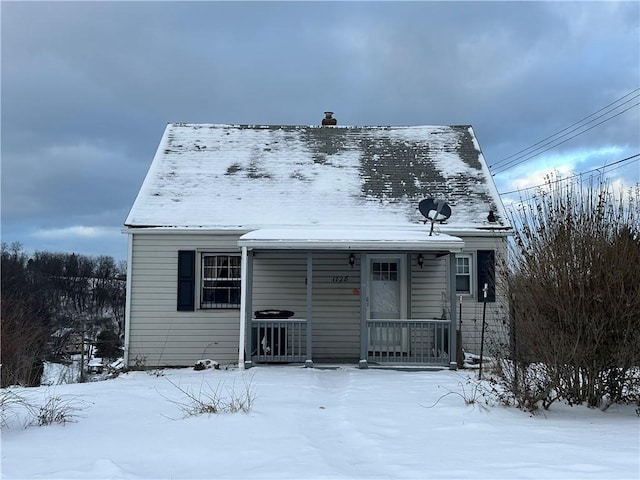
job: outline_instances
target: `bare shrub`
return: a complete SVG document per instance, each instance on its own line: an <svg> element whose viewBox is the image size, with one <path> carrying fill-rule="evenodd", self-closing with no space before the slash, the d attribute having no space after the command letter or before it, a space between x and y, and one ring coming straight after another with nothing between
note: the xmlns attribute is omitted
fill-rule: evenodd
<svg viewBox="0 0 640 480"><path fill-rule="evenodd" d="M35 414L34 425L43 426L54 424L64 424L77 421L80 412L89 406L86 402L75 396L66 397L57 395L47 395L43 403L34 410Z"/></svg>
<svg viewBox="0 0 640 480"><path fill-rule="evenodd" d="M449 390L438 398L433 404L423 408L434 408L440 401L449 396L455 396L461 398L466 406L478 406L482 408L494 405L498 399L497 392L489 383L469 377L458 383L459 390Z"/></svg>
<svg viewBox="0 0 640 480"><path fill-rule="evenodd" d="M24 427L28 424L33 417L35 412L34 408L26 398L9 389L2 389L0 392L0 425L2 429L10 428L14 423L19 421L26 416L27 420L24 420Z"/></svg>
<svg viewBox="0 0 640 480"><path fill-rule="evenodd" d="M236 390L235 381L231 387L225 386L224 382L219 382L215 388L211 387L208 382L204 382L201 386L199 391L195 392L191 389L185 389L168 379L166 380L183 394L185 398L179 401L169 400L179 407L185 418L203 414L236 413L240 412L247 413L251 410L256 397L252 383L251 378L243 377L243 385L240 391Z"/></svg>
<svg viewBox="0 0 640 480"><path fill-rule="evenodd" d="M640 218L640 186L624 194L615 194L610 186L604 183L584 185L579 182L570 183L549 180L548 186L528 202L523 202L512 216L516 232L509 279L510 299L510 342L503 349L498 377L514 396L517 405L532 411L539 406L546 408L559 398L573 404L585 404L605 408L611 403L637 401L640 382L636 370L640 363Z"/></svg>
<svg viewBox="0 0 640 480"><path fill-rule="evenodd" d="M47 392L41 404L28 399L25 395L20 395L9 389L2 389L0 393L0 423L3 429L9 428L17 423L22 427L35 426L44 426L54 424L64 424L77 421L81 411L88 407L89 403L75 396L64 396L52 394Z"/></svg>
<svg viewBox="0 0 640 480"><path fill-rule="evenodd" d="M528 412L535 412L541 407L546 410L559 398L553 381L544 364L527 364L523 362L515 362L505 359L500 364L495 373L489 380L498 399L503 405L513 405Z"/></svg>

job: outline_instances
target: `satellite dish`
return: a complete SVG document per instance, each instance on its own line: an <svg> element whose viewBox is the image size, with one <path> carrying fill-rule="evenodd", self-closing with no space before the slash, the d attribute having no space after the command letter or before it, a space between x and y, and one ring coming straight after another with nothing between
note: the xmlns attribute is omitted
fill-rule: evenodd
<svg viewBox="0 0 640 480"><path fill-rule="evenodd" d="M431 221L438 221L442 222L448 219L451 215L451 208L444 200L438 199L439 200L431 199L425 199L420 202L418 207L423 216L424 216Z"/></svg>
<svg viewBox="0 0 640 480"><path fill-rule="evenodd" d="M450 206L442 199L425 199L420 202L418 207L423 216L426 217L425 224L427 223L427 220L431 221L430 237L432 235L435 221L443 222L450 218L452 212Z"/></svg>

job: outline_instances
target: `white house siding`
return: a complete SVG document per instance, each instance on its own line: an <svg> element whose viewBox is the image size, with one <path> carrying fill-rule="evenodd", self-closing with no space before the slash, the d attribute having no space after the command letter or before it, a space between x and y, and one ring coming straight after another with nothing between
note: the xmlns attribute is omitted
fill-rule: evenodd
<svg viewBox="0 0 640 480"><path fill-rule="evenodd" d="M488 343L496 339L503 339L506 334L505 323L508 313L508 306L505 281L506 267L507 239L502 236L464 237L465 247L463 253L472 255L472 294L463 296L462 315L462 344L465 351L478 354L480 350L483 306L483 301L478 301L477 288L477 250L496 250L496 302L487 302L486 317L487 326L485 332L485 354L488 354ZM460 310L457 303L457 310L458 322L460 322L459 314Z"/></svg>
<svg viewBox="0 0 640 480"><path fill-rule="evenodd" d="M313 360L318 362L329 361L359 361L360 349L360 255L355 253L356 263L352 269L349 264L349 250L335 253L314 254L313 289Z"/></svg>
<svg viewBox="0 0 640 480"><path fill-rule="evenodd" d="M360 335L360 286L359 261L352 270L348 262L350 252L329 253L325 252L314 252L312 256L313 271L312 282L313 286L312 297L312 327L313 331L312 356L313 361L323 361L358 360ZM281 251L275 252L255 252L253 258L253 278L252 307L253 311L265 309L284 309L293 311L295 319L305 319L307 315L307 257L305 252Z"/></svg>
<svg viewBox="0 0 640 480"><path fill-rule="evenodd" d="M212 358L221 363L238 362L239 309L198 309L198 282L196 282L196 309L192 312L177 311L177 271L179 250L195 250L199 252L239 252L237 245L238 235L216 235L153 233L134 233L132 240L131 290L130 303L128 362L130 366L158 367L163 366L187 366L202 358ZM196 280L200 269L200 257L196 254Z"/></svg>
<svg viewBox="0 0 640 480"><path fill-rule="evenodd" d="M435 254L423 253L423 265L421 269L417 262L418 254L411 254L410 301L410 310L412 319L438 319L443 318L443 309L446 309L447 314L446 318L448 318L449 305L448 286L449 282L447 274L448 256L442 256L438 258Z"/></svg>
<svg viewBox="0 0 640 480"><path fill-rule="evenodd" d="M179 250L196 250L196 280L200 269L200 253L239 253L238 235L209 235L186 233L134 233L132 247L130 314L128 359L131 366L138 364L148 367L165 366L187 366L202 358L212 358L222 363L235 363L238 357L239 309L198 309L198 281L196 287L196 309L192 312L177 312L177 267ZM313 361L358 361L360 346L360 254L355 253L356 263L352 269L349 264L350 251L313 253ZM252 311L277 308L295 311L295 318L306 319L306 285L307 265L306 252L280 250L271 252L259 251L254 253L253 264ZM448 256L441 257L425 252L423 268L417 266L417 253L410 253L409 304L411 318L422 319L442 318L443 312L449 313L448 278ZM471 254L473 267L472 294L464 296L462 316L463 347L470 352L479 352L483 303L477 301L476 250L496 250L496 270L503 269L506 255L506 238L496 237L465 237L465 253ZM504 284L496 285L496 302L487 304L488 339L504 332L501 327L507 314Z"/></svg>
<svg viewBox="0 0 640 480"><path fill-rule="evenodd" d="M306 319L306 254L298 252L283 250L276 252L253 252L253 261L252 310L277 309L294 311L294 319Z"/></svg>

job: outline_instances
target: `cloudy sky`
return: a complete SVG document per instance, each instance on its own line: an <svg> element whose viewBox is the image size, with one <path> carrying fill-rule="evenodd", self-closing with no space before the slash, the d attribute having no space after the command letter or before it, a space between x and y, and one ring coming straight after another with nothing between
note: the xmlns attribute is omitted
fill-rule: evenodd
<svg viewBox="0 0 640 480"><path fill-rule="evenodd" d="M119 259L126 259L126 236L119 233L167 123L318 124L325 110L333 110L341 125L429 125L472 124L502 193L539 184L547 172L555 170L569 176L613 164L603 171L613 180L628 186L640 181L640 123L640 2L386 2L68 2L1 2L2 242L19 241L28 249L111 255Z"/></svg>

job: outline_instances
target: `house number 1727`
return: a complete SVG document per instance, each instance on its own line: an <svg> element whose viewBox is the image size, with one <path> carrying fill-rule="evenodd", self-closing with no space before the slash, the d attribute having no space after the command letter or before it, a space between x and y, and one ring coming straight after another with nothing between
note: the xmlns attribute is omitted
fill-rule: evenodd
<svg viewBox="0 0 640 480"><path fill-rule="evenodd" d="M349 277L347 276L333 276L332 279L332 283L348 283L349 279Z"/></svg>

